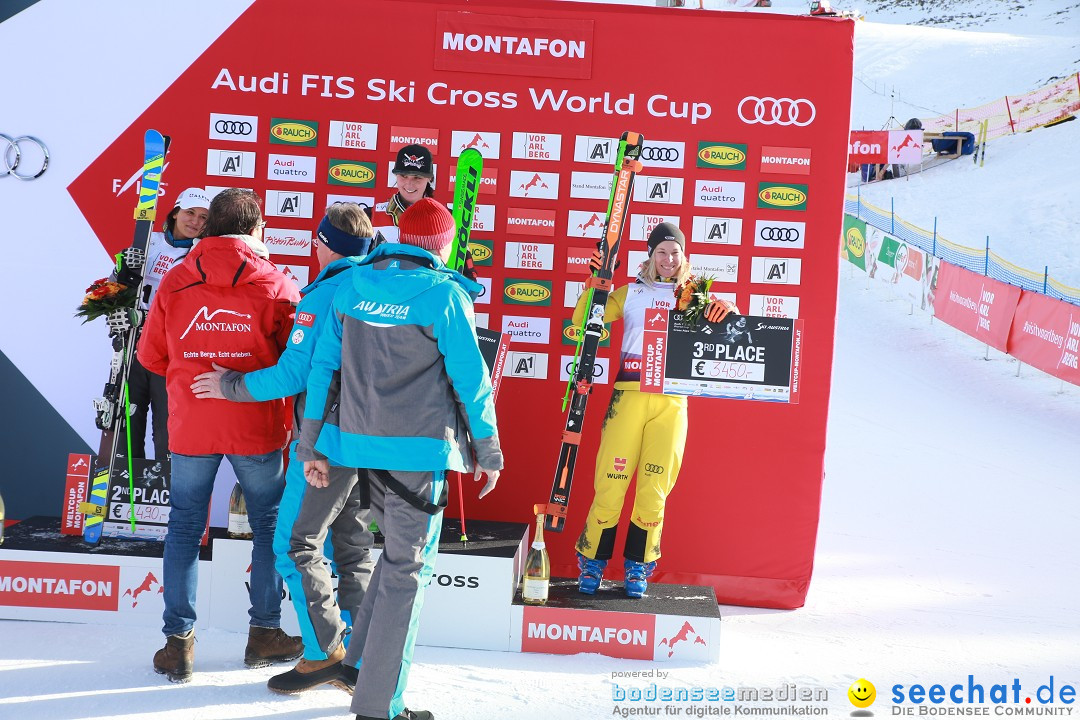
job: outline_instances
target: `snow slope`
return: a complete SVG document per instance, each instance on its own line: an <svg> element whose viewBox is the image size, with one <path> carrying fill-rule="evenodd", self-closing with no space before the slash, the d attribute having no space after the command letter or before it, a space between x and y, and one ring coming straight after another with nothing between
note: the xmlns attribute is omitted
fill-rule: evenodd
<svg viewBox="0 0 1080 720"><path fill-rule="evenodd" d="M890 298L886 289L845 268L841 274L836 361L816 572L805 609L789 612L724 607L720 659L716 665L663 664L667 686L773 686L791 682L829 687L831 718L849 715L846 687L863 676L878 686L877 716L887 715L890 685L964 682L970 673L985 685L1017 679L1029 689L1048 680L1080 686L1080 578L1079 389L1042 375L997 353L984 360L984 346ZM247 670L242 667L243 635L218 631L199 633L196 679L188 686L173 686L152 672L149 659L162 642L159 633L136 629L0 621L0 718L63 720L81 718L241 719L271 717L293 720L348 717L346 696L332 688L289 698L269 694L264 682L277 669ZM1075 180L1055 170L1063 154L1076 153L1077 128L1066 126L992 144L984 169L960 162L895 185L899 212L914 222L938 214L943 235L963 243L957 224L996 217L998 232L1063 267L1074 258L1061 249L1076 228ZM1033 9L1022 26L1026 33L1062 38L1061 45L987 33L869 22L859 26L856 68L861 77L903 86L911 102L932 107L945 102L969 105L1037 85L1040 78L1068 69L1068 36L1059 25L1076 28L1077 4L1063 1L1028 4L1072 8L1065 18ZM541 718L548 720L612 717L612 672L654 669L651 663L613 660L594 655L562 657L418 648L407 702L433 710L440 719ZM888 98L857 90L855 116L879 126L888 116ZM965 64L972 72L935 76L933 88L922 74L924 68ZM990 0L940 3L956 15L991 6ZM977 195L982 202L948 213L962 198ZM888 46L907 51L907 66L883 49ZM901 0L887 20L908 19ZM1044 231L1026 234L1036 221Z"/></svg>

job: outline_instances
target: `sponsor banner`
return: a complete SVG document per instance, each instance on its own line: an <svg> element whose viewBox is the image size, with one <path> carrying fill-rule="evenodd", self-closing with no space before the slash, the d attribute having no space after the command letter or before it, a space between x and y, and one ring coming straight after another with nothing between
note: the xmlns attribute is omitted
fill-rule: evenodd
<svg viewBox="0 0 1080 720"><path fill-rule="evenodd" d="M574 160L578 162L583 162L609 165L613 167L617 153L620 138L576 135L575 139Z"/></svg>
<svg viewBox="0 0 1080 720"><path fill-rule="evenodd" d="M934 313L937 318L975 338L1003 352L1007 350L1013 318L1020 300L1021 289L944 262L941 267L934 304Z"/></svg>
<svg viewBox="0 0 1080 720"><path fill-rule="evenodd" d="M602 237L606 218L606 212L570 210L568 214L568 220L566 233L569 237L590 238L598 239Z"/></svg>
<svg viewBox="0 0 1080 720"><path fill-rule="evenodd" d="M276 264L277 268L289 279L296 283L298 287L302 289L309 284L309 267L305 265L285 264Z"/></svg>
<svg viewBox="0 0 1080 720"><path fill-rule="evenodd" d="M710 275L715 278L715 282L728 283L735 283L738 279L739 257L728 255L712 255L700 253L694 253L692 261L695 272L702 275Z"/></svg>
<svg viewBox="0 0 1080 720"><path fill-rule="evenodd" d="M510 180L510 197L517 197L539 199L557 199L559 195L559 173L524 171L511 171Z"/></svg>
<svg viewBox="0 0 1080 720"><path fill-rule="evenodd" d="M612 657L645 660L653 660L655 637L655 614L582 610L528 605L523 607L521 639L521 651L554 654L598 653Z"/></svg>
<svg viewBox="0 0 1080 720"><path fill-rule="evenodd" d="M559 161L561 157L561 135L549 133L514 132L512 143L512 158L517 159Z"/></svg>
<svg viewBox="0 0 1080 720"><path fill-rule="evenodd" d="M793 296L758 294L750 294L749 314L758 316L767 317L797 318L800 298Z"/></svg>
<svg viewBox="0 0 1080 720"><path fill-rule="evenodd" d="M312 255L311 241L313 232L309 230L283 229L266 227L263 233L263 239L264 243L272 255L285 255L309 257Z"/></svg>
<svg viewBox="0 0 1080 720"><path fill-rule="evenodd" d="M486 161L500 159L500 132L459 131L455 130L452 134L451 143L451 157L458 157L463 150L471 148L480 151Z"/></svg>
<svg viewBox="0 0 1080 720"><path fill-rule="evenodd" d="M564 280L564 301L563 306L569 308L575 308L577 300L585 288L584 281Z"/></svg>
<svg viewBox="0 0 1080 720"><path fill-rule="evenodd" d="M272 144L282 144L300 147L316 147L318 143L318 123L313 121L281 118L271 118L269 139Z"/></svg>
<svg viewBox="0 0 1080 720"><path fill-rule="evenodd" d="M375 204L374 196L336 194L328 193L326 197L326 207L338 202L344 202L355 203L372 209Z"/></svg>
<svg viewBox="0 0 1080 720"><path fill-rule="evenodd" d="M550 338L550 319L545 317L539 317L508 315L504 314L502 318L502 332L509 334L512 338L512 342L543 344L548 343Z"/></svg>
<svg viewBox="0 0 1080 720"><path fill-rule="evenodd" d="M676 177L667 177L638 175L635 180L633 191L633 201L638 202L650 202L676 204L682 204L683 186L683 179Z"/></svg>
<svg viewBox="0 0 1080 720"><path fill-rule="evenodd" d="M811 148L798 148L763 146L761 158L760 172L765 173L796 175L809 175L811 171Z"/></svg>
<svg viewBox="0 0 1080 720"><path fill-rule="evenodd" d="M685 154L685 142L658 140L652 140L646 139L642 149L640 160L644 167L651 168L658 167L680 169L684 168Z"/></svg>
<svg viewBox="0 0 1080 720"><path fill-rule="evenodd" d="M625 265L626 274L628 278L635 278L642 265L648 258L648 253L644 250L629 250L627 254L627 259ZM693 260L695 269L698 269L696 253Z"/></svg>
<svg viewBox="0 0 1080 720"><path fill-rule="evenodd" d="M912 246L906 246L906 255L902 267L898 267L898 284L904 296L908 298L913 304L921 302L922 294L922 285L925 263L925 253L921 250Z"/></svg>
<svg viewBox="0 0 1080 720"><path fill-rule="evenodd" d="M866 271L866 242L867 226L865 221L845 213L844 217L843 232L844 233L841 253L844 258L861 269Z"/></svg>
<svg viewBox="0 0 1080 720"><path fill-rule="evenodd" d="M507 219L506 232L512 234L524 234L548 236L555 236L555 211L553 210L509 207L507 211Z"/></svg>
<svg viewBox="0 0 1080 720"><path fill-rule="evenodd" d="M580 341L582 336L580 324L573 323L571 318L564 318L562 321L562 344L567 345L577 345ZM610 323L605 323L599 343L600 348L610 346Z"/></svg>
<svg viewBox="0 0 1080 720"><path fill-rule="evenodd" d="M886 131L851 131L849 138L849 162L861 164L887 163L887 151L890 134Z"/></svg>
<svg viewBox="0 0 1080 720"><path fill-rule="evenodd" d="M436 23L434 69L537 77L591 79L592 75L593 49L593 20L579 19L494 15L460 11L438 11Z"/></svg>
<svg viewBox="0 0 1080 720"><path fill-rule="evenodd" d="M763 257L752 257L750 282L755 283L799 285L801 280L801 259L795 258Z"/></svg>
<svg viewBox="0 0 1080 720"><path fill-rule="evenodd" d="M389 146L391 152L396 153L404 146L415 144L423 146L430 150L434 157L438 152L439 129L398 126L392 126L390 131Z"/></svg>
<svg viewBox="0 0 1080 720"><path fill-rule="evenodd" d="M474 208L472 228L472 232L493 232L495 221L495 205L482 205L478 204ZM453 209L453 203L449 203L447 207L452 211ZM521 230L520 233L529 233L534 231L526 230ZM535 234L545 234L538 231Z"/></svg>
<svg viewBox="0 0 1080 720"><path fill-rule="evenodd" d="M75 610L117 611L118 607L120 570L118 566L106 565L0 560L0 606L13 606Z"/></svg>
<svg viewBox="0 0 1080 720"><path fill-rule="evenodd" d="M475 313L475 324L477 328L481 328L488 329L490 324L490 318L489 313L483 312Z"/></svg>
<svg viewBox="0 0 1080 720"><path fill-rule="evenodd" d="M328 142L329 147L345 148L361 150L376 150L379 124L375 123L367 123L348 121L331 120L329 125Z"/></svg>
<svg viewBox="0 0 1080 720"><path fill-rule="evenodd" d="M478 189L479 194L492 194L497 193L498 168L487 165L482 168L482 172ZM456 185L456 163L449 175L449 191L453 195ZM391 180L395 177L391 174ZM392 180L395 184L397 180Z"/></svg>
<svg viewBox="0 0 1080 720"><path fill-rule="evenodd" d="M754 316L730 315L719 323L699 322L696 328L690 326L681 312L670 311L664 323L660 318L666 313L654 309L649 312L657 318L646 317L640 389L645 392L790 403L795 404L799 402L798 371L801 355L801 321L796 319Z"/></svg>
<svg viewBox="0 0 1080 720"><path fill-rule="evenodd" d="M315 183L316 157L287 155L271 154L268 156L267 173L267 179L285 182Z"/></svg>
<svg viewBox="0 0 1080 720"><path fill-rule="evenodd" d="M1045 372L1075 385L1080 385L1080 314L1075 306L1034 292L1022 291L1014 312L1008 343L1009 354ZM943 290L940 286L937 294L940 299ZM942 273L948 264L942 262Z"/></svg>
<svg viewBox="0 0 1080 720"><path fill-rule="evenodd" d="M393 174L393 169L395 165L395 161L392 160L387 162L387 181L384 187L392 188L396 188L397 176ZM438 163L433 163L432 170L434 177L431 181L433 186L439 176L438 167L439 167Z"/></svg>
<svg viewBox="0 0 1080 720"><path fill-rule="evenodd" d="M478 277L476 280L481 285L483 289L481 293L474 302L474 304L491 304L491 294L492 282L491 278Z"/></svg>
<svg viewBox="0 0 1080 720"><path fill-rule="evenodd" d="M758 185L758 197L757 208L762 209L772 209L805 211L808 197L808 186L801 184L792 184L763 182Z"/></svg>
<svg viewBox="0 0 1080 720"><path fill-rule="evenodd" d="M738 218L698 216L694 216L691 240L695 242L730 245L741 245L742 219ZM696 265L696 255L693 260Z"/></svg>
<svg viewBox="0 0 1080 720"><path fill-rule="evenodd" d="M548 354L539 352L509 351L506 364L507 370L506 374L510 377L517 377L543 380L547 379L548 371Z"/></svg>
<svg viewBox="0 0 1080 720"><path fill-rule="evenodd" d="M375 162L360 162L351 160L331 159L329 161L327 181L330 185L343 185L356 187L375 188L376 166Z"/></svg>
<svg viewBox="0 0 1080 720"><path fill-rule="evenodd" d="M804 248L806 228L804 222L790 222L774 220L757 220L755 226L754 245L758 247L773 247L799 249Z"/></svg>
<svg viewBox="0 0 1080 720"><path fill-rule="evenodd" d="M747 144L705 141L699 141L696 159L696 166L700 168L715 168L733 170L744 170L746 166L747 154Z"/></svg>
<svg viewBox="0 0 1080 720"><path fill-rule="evenodd" d="M206 175L254 178L255 170L255 153L248 151L240 151L217 149L207 149Z"/></svg>
<svg viewBox="0 0 1080 720"><path fill-rule="evenodd" d="M80 503L86 500L90 483L89 479L94 456L86 454L71 453L68 458L61 523L61 534L70 535L81 535L85 516L79 510Z"/></svg>
<svg viewBox="0 0 1080 720"><path fill-rule="evenodd" d="M573 171L571 175L570 197L575 198L598 199L609 200L613 173L608 173Z"/></svg>
<svg viewBox="0 0 1080 720"><path fill-rule="evenodd" d="M264 210L264 214L269 217L313 218L313 192L300 192L277 190L267 190Z"/></svg>
<svg viewBox="0 0 1080 720"><path fill-rule="evenodd" d="M554 245L546 243L522 242L507 241L505 245L505 252L504 267L520 269L553 270Z"/></svg>
<svg viewBox="0 0 1080 720"><path fill-rule="evenodd" d="M472 256L474 265L479 266L491 266L493 263L493 242L490 240L481 240L469 238L469 251Z"/></svg>
<svg viewBox="0 0 1080 720"><path fill-rule="evenodd" d="M567 261L566 272L573 274L591 275L592 271L589 264L595 248L572 246L567 248Z"/></svg>
<svg viewBox="0 0 1080 720"><path fill-rule="evenodd" d="M492 401L496 401L504 371L511 336L490 331L483 328L477 328L476 335L479 348L489 372L492 386Z"/></svg>
<svg viewBox="0 0 1080 720"><path fill-rule="evenodd" d="M656 226L663 222L669 222L679 227L681 221L681 217L677 215L645 214L635 214L631 213L630 220L629 240L636 241L647 241L649 235Z"/></svg>
<svg viewBox="0 0 1080 720"><path fill-rule="evenodd" d="M920 164L922 161L924 140L923 135L924 130L894 130L888 132L888 145L887 162L897 164Z"/></svg>
<svg viewBox="0 0 1080 720"><path fill-rule="evenodd" d="M609 384L611 381L610 370L610 362L608 358L602 357L596 357L594 361L592 376L592 382L600 384ZM560 359L560 381L567 381L571 378L575 367L575 355L562 355Z"/></svg>
<svg viewBox="0 0 1080 720"><path fill-rule="evenodd" d="M654 660L658 661L679 660L690 660L709 663L719 656L719 619L705 617L657 614L656 618L655 633L656 642Z"/></svg>
<svg viewBox="0 0 1080 720"><path fill-rule="evenodd" d="M211 200L223 191L235 186L226 186L206 185L204 189ZM238 188L244 190L255 191L251 188Z"/></svg>
<svg viewBox="0 0 1080 720"><path fill-rule="evenodd" d="M210 113L209 139L239 142L257 142L259 121L257 116Z"/></svg>
<svg viewBox="0 0 1080 720"><path fill-rule="evenodd" d="M744 204L745 183L741 182L710 180L696 180L695 185L695 196L694 205L704 207L715 207L733 209L742 209Z"/></svg>
<svg viewBox="0 0 1080 720"><path fill-rule="evenodd" d="M502 301L507 304L520 305L551 306L552 286L551 281L546 281L515 278L507 278L504 282L504 287Z"/></svg>

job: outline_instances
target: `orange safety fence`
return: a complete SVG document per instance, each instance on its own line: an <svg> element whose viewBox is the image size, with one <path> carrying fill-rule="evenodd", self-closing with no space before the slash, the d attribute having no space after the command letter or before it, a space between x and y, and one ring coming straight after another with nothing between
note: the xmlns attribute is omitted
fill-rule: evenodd
<svg viewBox="0 0 1080 720"><path fill-rule="evenodd" d="M1019 132L1025 132L1077 114L1080 110L1080 73L1077 73L1020 96L1006 96L974 108L959 108L952 112L937 117L921 119L924 130L930 132L953 131L966 131L978 135L979 128L984 120L989 120L987 138L992 139Z"/></svg>

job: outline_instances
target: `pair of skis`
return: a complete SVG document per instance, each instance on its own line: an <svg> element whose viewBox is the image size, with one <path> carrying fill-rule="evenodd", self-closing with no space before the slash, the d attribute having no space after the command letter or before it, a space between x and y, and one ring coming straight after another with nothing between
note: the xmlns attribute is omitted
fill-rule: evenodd
<svg viewBox="0 0 1080 720"><path fill-rule="evenodd" d="M601 267L586 282L586 310L579 332L573 368L562 407L569 407L553 483L548 504L534 507L534 511L545 513L545 529L561 533L565 526L568 504L588 399L592 386L597 349L604 330L604 314L622 238L627 221L635 176L643 168L639 159L645 138L639 133L625 131L620 138L603 234L600 243Z"/></svg>
<svg viewBox="0 0 1080 720"><path fill-rule="evenodd" d="M114 477L119 460L126 458L129 487L129 502L133 502L133 471L128 380L139 334L145 316L142 309L149 286L145 284L145 265L149 241L156 215L159 189L169 138L154 130L147 130L144 136L144 159L138 202L134 214L135 228L132 246L118 256L117 272L126 271L127 278L139 278L134 309L113 311L107 319L114 351L110 366L110 374L101 398L95 399L96 423L102 434L91 482L88 501L80 504L79 510L86 515L83 531L84 540L89 543L99 543L107 510L110 484ZM121 448L121 431L126 435L126 451ZM133 507L130 518L132 531L136 530Z"/></svg>

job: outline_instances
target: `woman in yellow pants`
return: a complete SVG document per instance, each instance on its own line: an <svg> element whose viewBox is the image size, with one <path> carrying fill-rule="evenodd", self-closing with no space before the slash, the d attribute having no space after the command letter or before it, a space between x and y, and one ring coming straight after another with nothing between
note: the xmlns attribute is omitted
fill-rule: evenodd
<svg viewBox="0 0 1080 720"><path fill-rule="evenodd" d="M624 320L621 357L611 402L604 419L595 472L595 496L576 546L579 568L579 591L593 595L600 586L606 565L613 555L616 531L632 475L638 474L633 509L624 547L625 592L630 598L643 596L659 555L666 501L678 477L687 435L687 399L683 396L644 393L639 390L644 316L648 308L670 309L676 304L675 289L691 277L691 266L685 255L685 236L674 223L660 223L648 237L649 255L633 284L616 289L607 298L604 321ZM711 302L704 313L707 320L718 323L729 312L739 310L724 301ZM574 312L574 323L581 323L585 310L585 294L581 295ZM599 267L599 250L592 261L594 269Z"/></svg>

